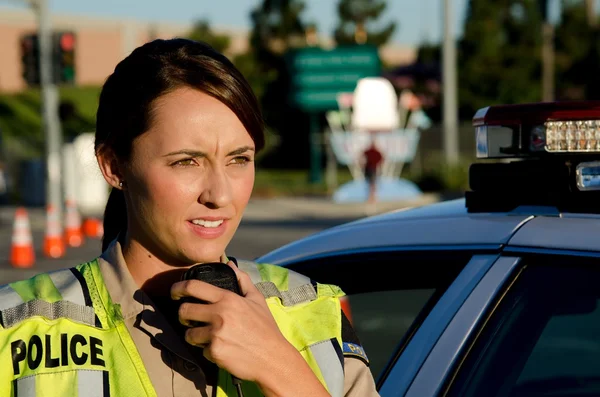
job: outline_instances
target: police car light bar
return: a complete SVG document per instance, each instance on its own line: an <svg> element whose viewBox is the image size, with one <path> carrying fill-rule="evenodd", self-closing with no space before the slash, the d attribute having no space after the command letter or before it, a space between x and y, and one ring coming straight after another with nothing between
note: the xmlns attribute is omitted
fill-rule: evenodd
<svg viewBox="0 0 600 397"><path fill-rule="evenodd" d="M492 106L480 109L473 118L473 125L476 129L476 150L477 158L536 157L549 154L566 153L600 153L600 101L587 101L583 102L557 102Z"/></svg>
<svg viewBox="0 0 600 397"><path fill-rule="evenodd" d="M470 190L465 193L466 205L469 212L509 212L523 206L542 206L555 208L562 212L600 213L600 101L561 102L492 106L480 109L473 118L473 125L476 130L476 151L478 159L506 159L515 161L484 161L473 163L469 171L469 182Z"/></svg>

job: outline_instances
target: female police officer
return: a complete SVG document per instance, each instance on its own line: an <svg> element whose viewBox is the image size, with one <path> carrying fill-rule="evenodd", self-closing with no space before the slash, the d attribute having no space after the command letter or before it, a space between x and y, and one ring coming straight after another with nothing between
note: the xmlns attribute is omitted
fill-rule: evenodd
<svg viewBox="0 0 600 397"><path fill-rule="evenodd" d="M254 156L263 145L263 127L257 102L245 79L225 57L203 44L181 39L148 42L119 63L102 88L97 115L96 154L102 173L112 189L105 213L104 253L96 260L65 270L0 287L0 394L4 396L189 396L236 396L231 375L243 380L243 396L365 396L377 395L364 353L340 309L339 298L343 293L335 286L315 284L307 278L279 267L242 262L239 269L223 254L239 224L254 185ZM195 263L227 261L237 274L242 296L197 280L179 281L183 271ZM179 303L183 297L193 297L205 303ZM189 326L199 320L204 326Z"/></svg>

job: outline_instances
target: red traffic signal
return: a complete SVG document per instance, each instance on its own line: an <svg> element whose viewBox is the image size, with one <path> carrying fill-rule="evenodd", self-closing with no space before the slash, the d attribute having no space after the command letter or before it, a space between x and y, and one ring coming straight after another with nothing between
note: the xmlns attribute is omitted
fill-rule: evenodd
<svg viewBox="0 0 600 397"><path fill-rule="evenodd" d="M73 51L75 46L75 36L71 33L65 33L61 35L59 41L61 50L66 51Z"/></svg>

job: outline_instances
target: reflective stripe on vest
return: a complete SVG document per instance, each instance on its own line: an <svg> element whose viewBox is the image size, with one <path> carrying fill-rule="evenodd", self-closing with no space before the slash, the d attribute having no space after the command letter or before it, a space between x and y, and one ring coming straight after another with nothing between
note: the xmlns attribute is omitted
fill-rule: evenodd
<svg viewBox="0 0 600 397"><path fill-rule="evenodd" d="M75 387L69 387L70 392L64 394L65 396L94 397L105 397L110 396L110 392L109 375L108 371L79 370L75 371L62 372L32 376L17 379L13 383L13 397L34 397L48 394L48 390L52 390L65 384L76 385Z"/></svg>
<svg viewBox="0 0 600 397"><path fill-rule="evenodd" d="M75 269L66 269L46 274L41 274L27 280L11 283L0 288L0 323L4 328L9 328L33 316L41 316L54 321L59 318L68 318L74 321L94 326L96 324L95 317L95 312L90 300L86 302L82 282L74 275Z"/></svg>
<svg viewBox="0 0 600 397"><path fill-rule="evenodd" d="M317 343L309 347L318 364L321 369L325 368L327 370L321 372L328 387L329 391L332 396L343 396L344 378L344 366L343 368L344 358L341 348L336 339L335 338L331 340Z"/></svg>
<svg viewBox="0 0 600 397"><path fill-rule="evenodd" d="M341 309L339 297L344 295L340 289L334 286L316 284L316 289L309 278L283 267L238 260L238 267L248 274L257 288L265 297L272 313L281 331L286 337L298 350L333 397L343 396L344 387L344 360L341 347ZM314 302L300 311L291 306L308 302Z"/></svg>
<svg viewBox="0 0 600 397"><path fill-rule="evenodd" d="M300 274L279 266L275 266L263 264L258 264L248 261L238 261L238 266L249 275L252 281L265 298L275 297L279 298L284 306L292 306L301 303L312 301L317 299L317 293L309 278Z"/></svg>

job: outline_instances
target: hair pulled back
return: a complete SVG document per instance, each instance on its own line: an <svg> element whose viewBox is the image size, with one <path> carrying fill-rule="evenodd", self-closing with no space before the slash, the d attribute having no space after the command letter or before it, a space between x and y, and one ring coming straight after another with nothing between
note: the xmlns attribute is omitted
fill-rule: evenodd
<svg viewBox="0 0 600 397"><path fill-rule="evenodd" d="M160 97L179 88L187 87L197 89L219 100L233 111L251 136L258 152L264 145L264 135L263 122L258 102L251 88L243 76L227 58L205 43L180 38L167 40L155 40L135 49L132 53L118 64L103 86L100 96L96 119L95 150L97 155L109 150L121 161L125 163L129 160L134 139L150 128L152 120L152 104ZM123 192L118 189L112 189L104 213L104 234L102 244L102 251L120 234L127 230L127 211Z"/></svg>

